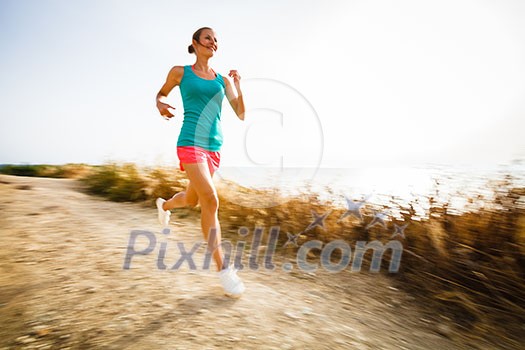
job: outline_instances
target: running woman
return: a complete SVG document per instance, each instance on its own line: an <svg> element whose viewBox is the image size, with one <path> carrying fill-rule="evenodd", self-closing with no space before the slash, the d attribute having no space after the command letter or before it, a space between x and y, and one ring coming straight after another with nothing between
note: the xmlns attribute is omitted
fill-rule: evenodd
<svg viewBox="0 0 525 350"><path fill-rule="evenodd" d="M225 95L239 119L244 120L245 108L240 83L241 78L237 70L230 70L228 75L233 81L233 85L228 79L217 73L210 67L209 62L217 50L218 45L215 33L209 26L198 29L193 35L192 43L188 48L188 53L197 55L194 65L175 66L169 71L166 81L156 96L156 105L161 115L167 120L175 116L170 110L176 109L164 101L174 87L179 86L184 108L184 116L182 128L178 138L177 151L181 170L185 171L189 181L186 190L178 193L168 200L160 198L156 200L159 222L165 227L169 225L171 209L189 206L195 206L199 203L201 207L201 226L204 238L208 242L209 235L215 233L215 241L207 245L216 264L220 280L226 294L232 296L240 296L244 291L245 287L233 266L225 266L221 245L221 231L218 216L218 196L212 178L220 163L220 151L223 141L220 121L222 101Z"/></svg>

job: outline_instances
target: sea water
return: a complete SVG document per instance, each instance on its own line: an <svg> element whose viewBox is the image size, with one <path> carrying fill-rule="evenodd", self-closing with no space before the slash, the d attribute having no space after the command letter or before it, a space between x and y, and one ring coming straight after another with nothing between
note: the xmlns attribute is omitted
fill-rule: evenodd
<svg viewBox="0 0 525 350"><path fill-rule="evenodd" d="M525 187L525 161L516 161L507 165L476 167L437 165L427 165L418 167L354 168L276 168L254 167L224 167L217 172L218 181L229 180L253 189L277 189L282 193L291 197L305 193L317 193L320 199L330 202L337 206L346 207L346 198L355 201L365 200L369 205L389 207L418 203L415 209L422 215L430 204L430 197L437 205L447 203L450 211L461 211L470 205L469 209L482 206L493 198L495 192L502 188L503 184L507 187Z"/></svg>

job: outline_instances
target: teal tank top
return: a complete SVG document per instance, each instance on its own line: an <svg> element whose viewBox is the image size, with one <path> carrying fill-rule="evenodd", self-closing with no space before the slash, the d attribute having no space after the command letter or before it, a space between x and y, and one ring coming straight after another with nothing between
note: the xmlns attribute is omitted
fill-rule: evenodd
<svg viewBox="0 0 525 350"><path fill-rule="evenodd" d="M222 102L225 95L225 84L222 76L217 73L216 79L208 80L200 77L195 74L191 66L188 65L184 67L184 73L180 84L180 88L184 110L184 116L182 128L178 139L177 146L195 146L203 148L207 150L216 152L220 150L223 142L223 136L220 122Z"/></svg>

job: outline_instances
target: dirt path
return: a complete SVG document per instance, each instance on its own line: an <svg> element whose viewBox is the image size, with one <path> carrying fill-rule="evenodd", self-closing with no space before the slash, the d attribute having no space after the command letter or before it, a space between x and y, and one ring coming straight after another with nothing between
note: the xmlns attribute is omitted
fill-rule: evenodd
<svg viewBox="0 0 525 350"><path fill-rule="evenodd" d="M243 270L240 274L248 289L239 300L224 297L217 276L213 271L189 270L187 262L178 270L168 270L180 256L175 242L184 242L187 251L202 238L195 219L172 220L172 233L163 236L156 220L156 210L139 205L114 203L89 196L78 191L74 180L0 176L0 231L2 242L0 250L0 348L53 349L57 348L152 349L211 349L215 348L266 349L490 349L497 348L480 340L475 344L458 335L446 319L418 307L410 296L392 286L390 280L382 275L344 272L333 274L320 270L313 275L299 271L285 272L282 268L283 261L276 260L277 270ZM134 256L130 270L123 270L123 264L131 230L146 230L154 233L158 241L154 251L150 255ZM165 261L169 268L161 271L156 266L160 242L168 242ZM201 266L204 246L196 252L196 265ZM143 237L137 243L137 249L146 248L147 242Z"/></svg>

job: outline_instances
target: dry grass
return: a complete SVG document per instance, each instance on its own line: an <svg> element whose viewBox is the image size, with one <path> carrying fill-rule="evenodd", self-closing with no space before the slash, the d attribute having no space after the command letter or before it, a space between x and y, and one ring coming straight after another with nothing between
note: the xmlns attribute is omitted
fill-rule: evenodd
<svg viewBox="0 0 525 350"><path fill-rule="evenodd" d="M72 164L58 165L48 165L44 164L32 165L5 165L0 168L0 173L9 175L24 176L53 177L51 178L80 178L86 175L92 168L92 166L85 164L78 164L70 163Z"/></svg>
<svg viewBox="0 0 525 350"><path fill-rule="evenodd" d="M522 200L525 195L525 188L514 188L503 182L493 189L495 193L494 199L475 212L466 212L459 214L450 214L447 204L436 205L431 206L428 219L418 222L411 221L404 244L405 248L402 265L402 273L396 276L404 287L433 301L442 311L451 313L458 323L470 327L503 324L507 327L516 327L517 333L525 322L525 230L525 211Z"/></svg>

